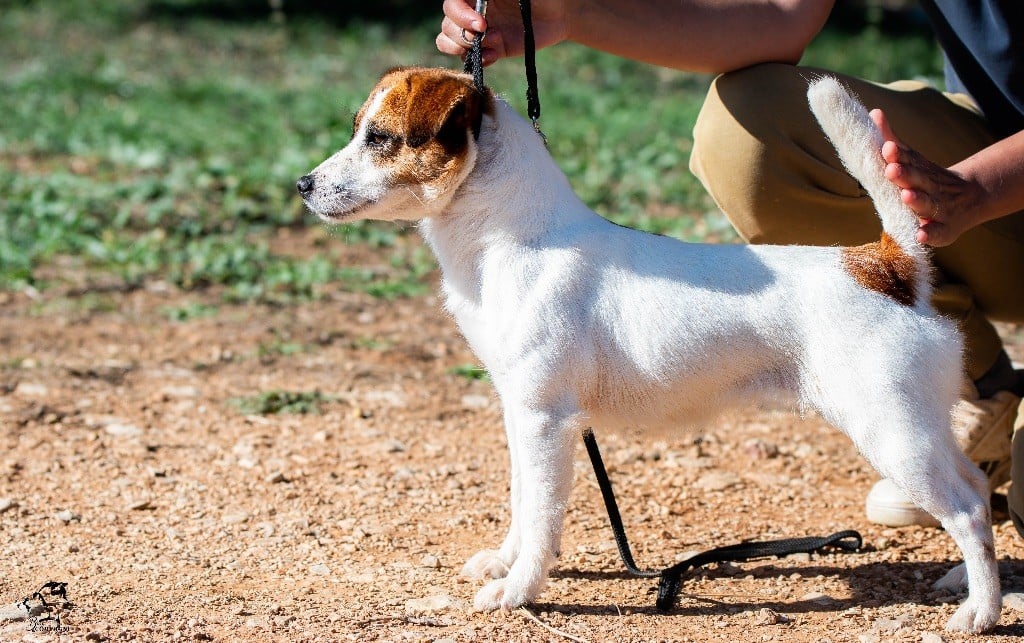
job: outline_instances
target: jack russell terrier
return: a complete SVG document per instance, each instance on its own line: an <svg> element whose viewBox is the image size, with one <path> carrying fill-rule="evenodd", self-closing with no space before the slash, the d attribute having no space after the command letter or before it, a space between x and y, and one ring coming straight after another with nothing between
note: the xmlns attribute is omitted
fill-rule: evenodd
<svg viewBox="0 0 1024 643"><path fill-rule="evenodd" d="M954 325L931 308L929 254L915 239L916 219L883 176L882 139L863 107L832 78L819 79L809 89L810 106L851 174L865 187L879 211L884 230L879 242L853 248L692 244L615 225L588 209L577 197L533 128L501 99L475 89L469 76L442 69L406 68L385 73L355 117L353 140L296 183L305 204L326 222L364 220L421 220L419 228L440 263L446 306L489 373L502 402L511 460L511 523L501 547L479 552L464 565L464 575L492 579L474 597L477 610L512 609L538 598L558 553L573 469L574 446L582 428L656 427L682 424L765 391L782 389L845 433L874 468L938 520L960 548L966 561L935 584L952 589L968 585L969 595L947 623L947 629L978 632L991 628L1000 617L1001 599L985 477L958 448L951 431L951 411L961 383L961 340Z"/></svg>

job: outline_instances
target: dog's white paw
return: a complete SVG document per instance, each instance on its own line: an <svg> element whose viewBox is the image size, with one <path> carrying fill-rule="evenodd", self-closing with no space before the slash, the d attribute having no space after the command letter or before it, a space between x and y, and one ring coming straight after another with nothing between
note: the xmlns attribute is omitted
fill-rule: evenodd
<svg viewBox="0 0 1024 643"><path fill-rule="evenodd" d="M932 585L934 589L948 591L952 593L957 593L967 589L968 581L966 565L962 563L953 568Z"/></svg>
<svg viewBox="0 0 1024 643"><path fill-rule="evenodd" d="M474 608L479 611L494 611L500 609L506 611L510 611L528 603L538 595L543 585L543 579L539 582L533 584L529 583L517 582L507 577L494 580L485 585L476 595L474 601Z"/></svg>
<svg viewBox="0 0 1024 643"><path fill-rule="evenodd" d="M512 561L506 561L499 550L482 550L469 559L462 568L461 573L464 577L476 579L497 579L504 578L509 572Z"/></svg>
<svg viewBox="0 0 1024 643"><path fill-rule="evenodd" d="M990 604L981 605L970 596L958 609L954 615L950 618L945 627L950 631L959 631L971 633L980 633L991 629L999 620L1001 608L1001 601L994 601Z"/></svg>

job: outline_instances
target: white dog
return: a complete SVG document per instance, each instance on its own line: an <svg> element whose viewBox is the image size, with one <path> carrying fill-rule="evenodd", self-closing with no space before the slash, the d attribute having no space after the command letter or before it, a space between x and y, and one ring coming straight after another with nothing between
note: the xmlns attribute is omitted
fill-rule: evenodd
<svg viewBox="0 0 1024 643"><path fill-rule="evenodd" d="M297 182L306 206L327 221L422 219L420 230L440 261L447 307L490 375L502 401L512 465L510 530L500 549L478 552L462 570L469 576L493 578L474 598L478 610L512 609L538 597L557 555L570 488L575 441L584 425L599 428L678 425L764 390L782 388L848 435L869 462L939 520L963 552L965 562L939 582L948 586L969 583L969 596L946 626L975 633L992 627L1000 617L1001 599L984 475L959 451L950 429L950 412L961 382L961 342L953 325L931 309L928 252L915 241L916 219L882 175L881 138L862 107L832 79L818 80L808 93L813 110L847 166L874 199L885 228L880 242L854 248L690 244L617 226L591 211L580 201L530 125L499 98L475 90L469 77L443 69L396 69L383 76L355 118L351 142Z"/></svg>

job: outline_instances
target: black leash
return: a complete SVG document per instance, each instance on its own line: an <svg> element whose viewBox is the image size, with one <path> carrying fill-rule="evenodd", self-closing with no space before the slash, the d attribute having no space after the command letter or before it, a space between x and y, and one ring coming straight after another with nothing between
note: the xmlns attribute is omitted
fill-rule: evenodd
<svg viewBox="0 0 1024 643"><path fill-rule="evenodd" d="M583 437L602 495L620 556L628 572L632 575L643 578L660 577L656 604L659 609L668 611L675 603L681 587L682 577L688 570L698 568L711 563L738 562L767 557L784 556L796 553L810 553L833 547L848 552L857 551L862 545L862 537L858 532L851 530L841 531L825 537L806 537L764 541L755 541L720 547L705 551L677 564L661 570L642 570L635 564L610 482L594 434L589 428L583 431Z"/></svg>
<svg viewBox="0 0 1024 643"><path fill-rule="evenodd" d="M541 110L538 91L536 60L536 50L534 33L532 23L532 13L530 0L519 0L519 5L524 31L524 59L527 84L527 113L532 122L534 129L542 138L546 144L547 140L540 128L539 121ZM464 72L472 74L476 89L481 93L485 91L483 76L482 49L482 41L485 33L479 32L474 35L470 50L467 54L464 64ZM476 11L482 15L486 13L487 0L476 0Z"/></svg>
<svg viewBox="0 0 1024 643"><path fill-rule="evenodd" d="M478 92L485 93L485 86L483 76L482 51L482 41L485 34L482 32L476 32L472 41L471 48L464 62L464 73L471 73L473 77L475 86ZM483 16L486 12L486 0L477 0L475 10Z"/></svg>

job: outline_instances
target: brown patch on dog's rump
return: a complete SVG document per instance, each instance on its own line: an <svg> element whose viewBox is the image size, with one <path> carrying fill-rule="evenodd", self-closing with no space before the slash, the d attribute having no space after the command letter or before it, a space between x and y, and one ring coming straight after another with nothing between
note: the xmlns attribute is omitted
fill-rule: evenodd
<svg viewBox="0 0 1024 643"><path fill-rule="evenodd" d="M880 241L855 247L843 248L842 255L844 268L864 287L886 295L906 306L913 306L916 301L916 278L919 270L916 261L904 252L891 236L883 232Z"/></svg>

